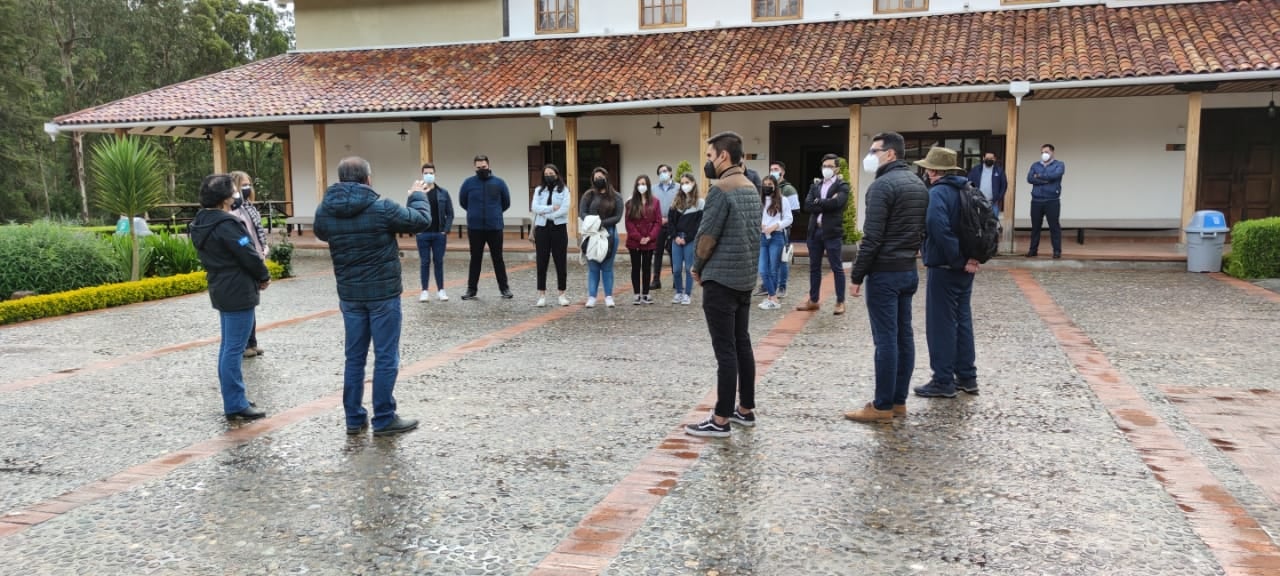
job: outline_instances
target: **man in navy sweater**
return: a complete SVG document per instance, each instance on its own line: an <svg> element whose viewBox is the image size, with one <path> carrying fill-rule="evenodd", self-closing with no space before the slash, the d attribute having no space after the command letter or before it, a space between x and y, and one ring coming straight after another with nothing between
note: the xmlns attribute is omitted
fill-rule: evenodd
<svg viewBox="0 0 1280 576"><path fill-rule="evenodd" d="M459 204L467 213L467 229L470 246L470 264L467 290L462 300L475 300L485 246L488 246L496 277L503 299L512 299L513 295L510 290L503 255L503 214L510 206L510 192L505 182L492 174L487 156L478 154L474 159L475 176L467 178L459 188Z"/></svg>

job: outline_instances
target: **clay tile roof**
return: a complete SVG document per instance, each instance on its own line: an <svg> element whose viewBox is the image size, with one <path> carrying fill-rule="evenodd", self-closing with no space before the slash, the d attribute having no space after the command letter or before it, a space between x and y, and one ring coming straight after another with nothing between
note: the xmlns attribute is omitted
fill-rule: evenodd
<svg viewBox="0 0 1280 576"><path fill-rule="evenodd" d="M159 89L58 118L59 124L137 123L207 119L469 109L523 108L653 100L1008 83L1017 80L1036 82L1280 70L1280 0L1241 1L1112 8L1096 5L869 20L808 23L601 37L570 37L407 48L291 53Z"/></svg>

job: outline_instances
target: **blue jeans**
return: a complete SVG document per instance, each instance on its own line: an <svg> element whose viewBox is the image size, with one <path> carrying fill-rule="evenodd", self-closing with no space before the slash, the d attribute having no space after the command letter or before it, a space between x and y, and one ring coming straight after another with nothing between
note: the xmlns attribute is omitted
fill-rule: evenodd
<svg viewBox="0 0 1280 576"><path fill-rule="evenodd" d="M782 268L781 255L785 242L784 235L780 232L776 232L767 237L762 233L759 255L758 270L763 280L764 289L769 296L776 296L779 284L779 269Z"/></svg>
<svg viewBox="0 0 1280 576"><path fill-rule="evenodd" d="M918 287L918 272L914 270L895 272L873 272L867 276L864 283L865 297L874 343L875 386L874 405L877 410L891 410L893 406L905 404L909 391L909 386L915 363L915 350L912 326L912 298Z"/></svg>
<svg viewBox="0 0 1280 576"><path fill-rule="evenodd" d="M224 414L228 415L238 413L250 407L246 396L242 370L243 356L246 344L255 324L255 309L234 312L220 312L221 337L217 368L221 394L224 406Z"/></svg>
<svg viewBox="0 0 1280 576"><path fill-rule="evenodd" d="M693 265L695 248L693 243L690 239L684 246L673 243L671 247L673 272L673 280L675 292L679 294L691 295L695 285L693 279L691 270Z"/></svg>
<svg viewBox="0 0 1280 576"><path fill-rule="evenodd" d="M374 347L373 402L374 415L372 423L374 430L388 426L396 416L396 404L393 393L399 367L399 348L402 318L400 297L394 297L380 301L339 301L345 328L345 365L343 403L348 427L359 427L367 422L367 412L362 405L366 362L371 338Z"/></svg>
<svg viewBox="0 0 1280 576"><path fill-rule="evenodd" d="M974 275L962 271L940 268L928 268L926 292L926 333L933 381L945 386L953 386L956 378L967 380L976 378L976 358L972 320L971 299Z"/></svg>
<svg viewBox="0 0 1280 576"><path fill-rule="evenodd" d="M778 290L781 292L787 289L790 272L790 262L779 262ZM790 231L789 228L784 234L784 246L789 245L791 240L789 235Z"/></svg>
<svg viewBox="0 0 1280 576"><path fill-rule="evenodd" d="M809 252L810 272L810 289L809 300L815 303L819 301L821 284L822 268L822 260L825 252L826 257L833 273L837 302L843 303L845 299L845 273L840 254L843 242L841 237L827 239L823 238L823 230L818 226L818 230L811 231L807 244Z"/></svg>
<svg viewBox="0 0 1280 576"><path fill-rule="evenodd" d="M597 296L599 285L603 279L605 296L612 296L614 286L614 265L617 248L617 235L615 228L608 229L609 237L609 249L607 257L601 262L596 262L588 259L588 296L593 298Z"/></svg>
<svg viewBox="0 0 1280 576"><path fill-rule="evenodd" d="M444 259L447 241L447 234L441 233L426 232L416 235L417 244L420 258L420 277L422 290L426 291L429 287L430 271L433 265L436 278L436 290L443 289Z"/></svg>

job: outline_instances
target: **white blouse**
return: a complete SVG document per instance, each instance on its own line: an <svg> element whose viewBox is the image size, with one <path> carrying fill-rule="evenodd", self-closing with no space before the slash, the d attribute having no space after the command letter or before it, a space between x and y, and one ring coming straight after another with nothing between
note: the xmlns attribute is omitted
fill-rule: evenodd
<svg viewBox="0 0 1280 576"><path fill-rule="evenodd" d="M764 203L764 208L762 212L761 230L778 223L780 231L791 226L793 222L793 216L791 211L787 209L785 199L782 208L777 215L770 215L769 210L772 201L772 197L766 197Z"/></svg>

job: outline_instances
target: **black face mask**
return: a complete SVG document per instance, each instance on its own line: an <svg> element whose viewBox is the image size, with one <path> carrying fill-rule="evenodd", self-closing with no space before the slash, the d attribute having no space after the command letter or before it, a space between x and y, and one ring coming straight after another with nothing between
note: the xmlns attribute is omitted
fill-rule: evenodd
<svg viewBox="0 0 1280 576"><path fill-rule="evenodd" d="M481 169L476 169L475 173L479 178L483 179L487 179L491 176L492 172L490 169L484 168L479 168Z"/></svg>
<svg viewBox="0 0 1280 576"><path fill-rule="evenodd" d="M605 190L607 185L607 181L602 178L598 178L593 180L593 185L595 189L600 190Z"/></svg>
<svg viewBox="0 0 1280 576"><path fill-rule="evenodd" d="M718 179L718 174L714 163L712 160L708 160L704 165L704 175L709 179Z"/></svg>
<svg viewBox="0 0 1280 576"><path fill-rule="evenodd" d="M547 188L552 188L557 182L557 178L554 176L548 176L544 175L543 180L544 186Z"/></svg>
<svg viewBox="0 0 1280 576"><path fill-rule="evenodd" d="M238 210L244 203L243 198L234 198L231 208L234 210Z"/></svg>
<svg viewBox="0 0 1280 576"><path fill-rule="evenodd" d="M983 164L988 167L992 167L995 163L995 161L990 159L983 159Z"/></svg>
<svg viewBox="0 0 1280 576"><path fill-rule="evenodd" d="M775 189L774 187L763 187L763 194L767 196L772 195Z"/></svg>

